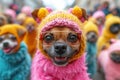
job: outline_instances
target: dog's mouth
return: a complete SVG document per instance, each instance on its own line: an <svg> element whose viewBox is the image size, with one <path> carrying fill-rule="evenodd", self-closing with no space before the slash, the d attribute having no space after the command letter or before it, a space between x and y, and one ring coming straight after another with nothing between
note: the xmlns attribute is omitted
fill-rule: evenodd
<svg viewBox="0 0 120 80"><path fill-rule="evenodd" d="M53 60L55 64L56 65L61 66L63 66L67 65L68 61L68 57L54 57Z"/></svg>
<svg viewBox="0 0 120 80"><path fill-rule="evenodd" d="M10 54L13 50L15 47L6 47L8 48L3 48L3 50L6 54Z"/></svg>

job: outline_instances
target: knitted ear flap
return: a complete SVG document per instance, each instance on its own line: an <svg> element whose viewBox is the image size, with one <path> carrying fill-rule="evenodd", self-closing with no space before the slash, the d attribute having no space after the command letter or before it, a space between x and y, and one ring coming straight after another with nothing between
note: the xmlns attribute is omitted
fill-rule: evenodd
<svg viewBox="0 0 120 80"><path fill-rule="evenodd" d="M86 11L83 9L77 6L75 6L71 11L71 13L77 17L79 18L77 19L79 19L83 22L88 19L87 16Z"/></svg>
<svg viewBox="0 0 120 80"><path fill-rule="evenodd" d="M39 21L40 21L46 17L49 13L48 9L46 8L41 8L39 9L35 9L32 13L32 15L35 20L39 19Z"/></svg>

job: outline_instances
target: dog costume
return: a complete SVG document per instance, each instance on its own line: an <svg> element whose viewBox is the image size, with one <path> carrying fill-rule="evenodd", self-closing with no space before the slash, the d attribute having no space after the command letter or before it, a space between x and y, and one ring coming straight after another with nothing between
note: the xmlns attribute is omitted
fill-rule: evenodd
<svg viewBox="0 0 120 80"><path fill-rule="evenodd" d="M31 57L33 57L37 49L37 38L36 40L37 34L37 26L38 26L36 22L32 17L28 17L28 19L27 17L24 23L24 27L25 26L32 23L34 26L33 25L34 28L31 32L27 31L27 33L24 39L25 43L27 44L29 53L30 53ZM26 26L26 28L27 28L27 27Z"/></svg>
<svg viewBox="0 0 120 80"><path fill-rule="evenodd" d="M95 74L97 69L95 68L97 68L96 65L96 57L97 49L96 42L91 42L87 41L87 46L86 50L87 52L86 57L86 61L88 69L88 73L90 73L90 77L93 77ZM84 31L86 36L88 32L95 32L97 36L99 35L97 25L96 26L93 22L89 21L85 24Z"/></svg>
<svg viewBox="0 0 120 80"><path fill-rule="evenodd" d="M76 6L76 7L73 8L71 12L72 12L72 14L64 11L56 11L49 14L48 10L44 8L39 9L37 14L38 14L39 21L40 20L42 20L40 24L38 29L39 31L38 39L39 49L36 53L35 57L34 57L32 65L31 80L89 80L85 63L85 58L84 54L85 46L85 40L83 34L83 28L82 30L83 24L79 19L83 17L84 14L83 13L82 9ZM62 66L62 67L54 65L47 53L43 50L42 45L41 46L43 39L40 37L42 36L41 33L48 31L54 27L55 26L65 26L71 29L79 34L80 34L81 38L80 40L81 42L81 47L79 53L73 56L70 60L67 66Z"/></svg>
<svg viewBox="0 0 120 80"><path fill-rule="evenodd" d="M103 11L96 11L93 15L92 17L96 20L96 23L98 21L97 18L103 18L101 19L105 20L105 15ZM102 25L98 25L99 35L103 34L102 33L102 30L104 26L103 25L105 24L100 24Z"/></svg>
<svg viewBox="0 0 120 80"><path fill-rule="evenodd" d="M119 23L120 25L120 18L116 16L111 16L108 18L107 19L105 22L105 26L104 26L102 34L100 38L99 38L97 42L97 45L98 55L103 48L108 48L109 46L109 40L113 38L116 38L117 35L110 32L110 29L111 25L116 24L114 23Z"/></svg>
<svg viewBox="0 0 120 80"><path fill-rule="evenodd" d="M105 74L105 78L107 78L104 80L119 80L120 78L120 64L118 63L116 63L113 61L112 60L110 57L111 53L114 51L120 51L120 40L116 40L118 41L114 41L114 44L113 42L107 50L103 50L100 54L98 58L98 60L101 66L102 67Z"/></svg>
<svg viewBox="0 0 120 80"><path fill-rule="evenodd" d="M18 43L18 46L15 48L16 52L14 53L8 54L4 53L2 49L0 49L0 80L27 80L29 78L30 74L31 59L29 54L28 53L26 45L22 42L23 39L25 34L24 34L20 36L18 36L18 31L16 30L20 30L27 31L23 28L24 27L19 25L13 24L8 24L10 25L6 25L1 28L0 29L0 36L4 34L9 33L14 34L17 39Z"/></svg>

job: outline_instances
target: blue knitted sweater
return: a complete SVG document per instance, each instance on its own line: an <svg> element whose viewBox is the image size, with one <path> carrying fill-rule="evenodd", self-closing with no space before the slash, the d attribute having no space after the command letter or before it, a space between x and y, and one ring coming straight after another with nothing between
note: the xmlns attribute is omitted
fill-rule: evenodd
<svg viewBox="0 0 120 80"><path fill-rule="evenodd" d="M87 52L86 57L86 61L88 69L88 73L90 73L90 77L92 78L95 74L97 69L95 68L97 68L96 65L97 67L96 62L96 56L97 50L96 43L93 43L87 42L87 46L86 50Z"/></svg>
<svg viewBox="0 0 120 80"><path fill-rule="evenodd" d="M31 61L30 55L28 53L26 45L22 42L20 46L20 48L18 52L11 54L5 54L1 49L0 52L0 80L28 80L30 75L30 71Z"/></svg>

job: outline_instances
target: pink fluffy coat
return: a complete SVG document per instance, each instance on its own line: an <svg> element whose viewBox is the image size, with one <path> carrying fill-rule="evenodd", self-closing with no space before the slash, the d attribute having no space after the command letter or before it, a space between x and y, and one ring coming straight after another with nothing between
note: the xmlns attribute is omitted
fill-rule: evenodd
<svg viewBox="0 0 120 80"><path fill-rule="evenodd" d="M44 58L46 57L39 52L41 51L37 51L37 52L34 58L32 65L31 80L90 80L87 73L85 63L85 57L84 55L80 57L81 58L77 60L70 63L66 66L62 67L54 65L51 60L50 60L46 58Z"/></svg>
<svg viewBox="0 0 120 80"><path fill-rule="evenodd" d="M106 80L120 80L120 64L117 64L113 62L110 58L110 53L113 51L119 50L120 52L120 40L118 41L117 41L111 45L109 49L107 50L102 51L100 54L98 59L100 64L102 67L104 71Z"/></svg>

